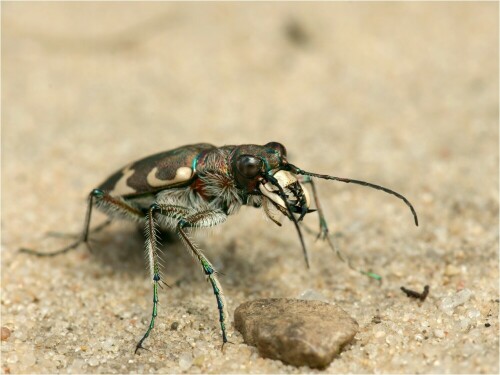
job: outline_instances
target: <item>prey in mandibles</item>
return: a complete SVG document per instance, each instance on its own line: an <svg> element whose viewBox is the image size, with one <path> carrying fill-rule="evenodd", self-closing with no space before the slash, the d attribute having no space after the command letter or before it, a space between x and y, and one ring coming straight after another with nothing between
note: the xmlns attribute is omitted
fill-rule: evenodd
<svg viewBox="0 0 500 375"><path fill-rule="evenodd" d="M222 288L213 265L190 237L190 228L207 228L223 223L229 215L235 214L244 205L262 208L269 219L280 226L283 216L292 221L298 233L307 267L309 262L300 224L306 214L316 211L319 217L320 228L318 236L325 238L333 249L328 233L328 227L320 205L313 179L317 178L358 184L381 190L402 199L410 209L416 225L418 225L417 215L412 205L404 196L390 189L364 181L338 177L305 171L290 163L284 146L276 141L262 145L246 145L217 147L203 143L184 146L168 151L155 154L129 164L113 174L89 193L87 211L82 234L75 242L59 250L48 253L25 249L20 250L39 256L54 256L75 249L82 243L89 245L89 235L102 229L111 223L113 219L125 219L134 221L144 226L146 235L146 250L153 290L153 302L151 318L148 328L136 346L136 354L153 329L158 310L158 288L163 281L159 257L158 232L167 230L176 232L186 247L200 264L212 287L217 304L223 345L227 342L227 310ZM93 206L108 214L109 219L97 227L89 229ZM306 189L306 184L311 185L311 193Z"/></svg>

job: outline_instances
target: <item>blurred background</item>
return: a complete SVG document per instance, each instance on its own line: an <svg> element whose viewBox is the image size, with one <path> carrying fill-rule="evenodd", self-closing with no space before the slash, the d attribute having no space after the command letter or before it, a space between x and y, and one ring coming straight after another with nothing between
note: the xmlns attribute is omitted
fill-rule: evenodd
<svg viewBox="0 0 500 375"><path fill-rule="evenodd" d="M208 256L225 275L222 280L232 312L243 301L260 297L295 297L309 289L340 305L358 320L362 330L357 343L328 369L332 372L498 372L498 3L189 3L3 2L2 11L2 323L14 333L2 344L3 372L113 372L122 371L181 372L294 372L298 370L257 356L245 345L233 345L226 357L219 354L215 303L201 273L177 242L166 251L167 281L176 287L163 292L158 328L148 344L158 350L138 359L131 349L147 324L150 312L150 289L142 258L143 241L133 227L116 225L98 236L101 244L95 256L82 250L50 260L17 255L17 247L28 246L49 250L62 243L44 239L45 231L79 232L83 221L86 194L116 169L143 156L190 143L207 142L217 145L279 141L287 147L290 161L306 170L366 180L397 190L410 199L420 215L421 227L414 228L409 210L397 199L366 188L327 182L318 183L323 205L340 246L358 266L378 272L385 278L382 287L354 273L332 255L326 244L308 237L313 269L306 271L293 225L274 229L257 210L244 208L213 235L199 239ZM385 359L367 358L362 348L372 341L371 318L381 310L410 337L448 323L450 333L459 317L440 317L439 300L464 288L472 289L475 296L463 310L464 317L471 308L481 313L468 326L433 343L441 349L431 354L416 344L385 342L372 348L384 350ZM401 284L419 289L430 283L431 297L418 313L398 290ZM198 346L208 341L206 359L185 369L179 367L179 356L186 353L197 359L190 345L194 334ZM402 315L402 303L411 317L404 323L397 321ZM175 318L182 323L178 332L168 331ZM488 332L478 331L487 321L495 325ZM202 323L209 328L202 334L192 326ZM109 351L101 344L115 338ZM307 223L316 229L314 216ZM470 359L478 352L482 361ZM422 319L432 327L420 327ZM233 341L242 342L236 332Z"/></svg>

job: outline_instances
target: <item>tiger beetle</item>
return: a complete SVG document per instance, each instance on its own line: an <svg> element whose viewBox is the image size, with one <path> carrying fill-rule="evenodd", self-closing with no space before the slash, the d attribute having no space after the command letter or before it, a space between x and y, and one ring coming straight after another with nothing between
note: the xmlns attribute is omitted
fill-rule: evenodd
<svg viewBox="0 0 500 375"><path fill-rule="evenodd" d="M204 143L189 145L152 155L129 164L112 175L99 186L90 191L83 231L78 239L68 246L53 252L45 253L27 249L21 251L40 256L55 256L77 248L81 244L89 245L89 234L97 232L110 224L113 218L127 219L144 225L146 236L146 249L153 289L153 306L149 326L136 346L135 353L139 350L153 329L157 315L158 297L158 286L164 283L160 270L158 250L158 238L159 230L175 231L186 247L199 262L212 287L217 303L223 345L228 342L226 326L228 316L223 292L213 265L190 238L188 228L205 228L221 224L230 215L234 214L244 205L262 208L269 219L281 227L281 218L286 217L293 222L298 234L306 264L309 269L309 261L300 225L306 214L317 211L320 227L318 236L327 240L331 248L343 259L331 240L312 177L362 185L381 190L402 199L412 212L415 223L418 227L417 214L409 201L399 193L384 187L363 181L320 174L305 171L288 162L285 147L278 142L270 142L263 146L250 144L246 145L217 147ZM91 213L94 206L106 213L110 219L90 230ZM304 184L310 184L316 209L311 209L311 197ZM362 272L372 277L381 278L375 274Z"/></svg>

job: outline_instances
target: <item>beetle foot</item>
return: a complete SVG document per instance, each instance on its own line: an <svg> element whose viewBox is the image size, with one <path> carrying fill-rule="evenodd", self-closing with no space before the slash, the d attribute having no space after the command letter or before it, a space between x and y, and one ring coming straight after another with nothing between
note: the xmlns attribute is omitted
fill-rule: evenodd
<svg viewBox="0 0 500 375"><path fill-rule="evenodd" d="M140 340L136 346L136 348L134 352L134 354L138 354L139 349L143 349L144 350L149 351L151 350L142 346L143 340Z"/></svg>
<svg viewBox="0 0 500 375"><path fill-rule="evenodd" d="M227 340L225 342L224 340L221 346L221 351L224 355L225 354L224 350L225 346L225 344L232 344L234 345L235 343L231 341Z"/></svg>
<svg viewBox="0 0 500 375"><path fill-rule="evenodd" d="M88 250L91 254L95 254L95 252L92 246L91 245L89 240L82 240L83 244L84 243Z"/></svg>
<svg viewBox="0 0 500 375"><path fill-rule="evenodd" d="M320 229L318 234L316 238L316 240L321 240L323 241L328 239L329 237L329 231L327 227L320 226Z"/></svg>

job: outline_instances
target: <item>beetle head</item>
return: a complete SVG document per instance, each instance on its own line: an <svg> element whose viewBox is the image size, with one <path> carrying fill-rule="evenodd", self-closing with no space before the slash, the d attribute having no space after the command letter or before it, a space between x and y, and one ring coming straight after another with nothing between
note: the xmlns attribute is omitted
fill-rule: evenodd
<svg viewBox="0 0 500 375"><path fill-rule="evenodd" d="M302 184L298 181L294 173L287 170L286 148L281 144L276 142L270 142L263 146L253 145L243 145L236 148L232 156L232 168L238 187L248 194L263 195L263 206L268 217L278 224L278 211L294 221L293 214L300 214L299 221L309 212L310 201L309 194Z"/></svg>
<svg viewBox="0 0 500 375"><path fill-rule="evenodd" d="M296 173L289 168L286 156L286 149L281 143L271 142L263 146L253 145L243 145L235 148L231 161L231 165L238 188L246 194L262 196L262 205L267 216L278 225L282 225L279 220L282 214L289 218L294 224L298 233L307 265L309 267L307 251L298 222L308 213L313 211L309 209L310 203L309 194L296 177ZM297 219L296 214L300 215Z"/></svg>

